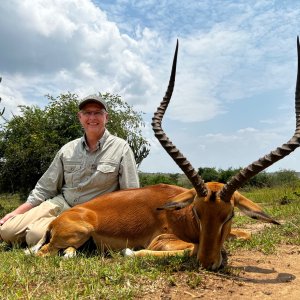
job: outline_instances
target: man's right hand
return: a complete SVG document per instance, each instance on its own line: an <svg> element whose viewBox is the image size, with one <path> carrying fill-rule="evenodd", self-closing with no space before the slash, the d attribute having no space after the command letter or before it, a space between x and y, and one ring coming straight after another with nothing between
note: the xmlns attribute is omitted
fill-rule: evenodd
<svg viewBox="0 0 300 300"><path fill-rule="evenodd" d="M15 216L19 214L26 213L24 212L28 211L33 208L32 204L27 202L25 202L13 211L5 215L0 221L0 226L4 224L6 221Z"/></svg>
<svg viewBox="0 0 300 300"><path fill-rule="evenodd" d="M0 226L2 225L8 220L18 214L16 213L12 212L7 214L0 220Z"/></svg>

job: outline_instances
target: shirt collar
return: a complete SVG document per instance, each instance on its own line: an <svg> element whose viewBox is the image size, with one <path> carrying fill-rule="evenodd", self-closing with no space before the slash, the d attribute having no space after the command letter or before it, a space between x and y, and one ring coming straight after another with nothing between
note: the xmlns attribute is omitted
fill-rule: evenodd
<svg viewBox="0 0 300 300"><path fill-rule="evenodd" d="M110 134L108 130L107 131L106 127L103 135L97 143L97 150L101 149L103 146L106 140ZM86 141L86 137L85 135L81 138L81 142L84 148L88 151L89 149L88 145Z"/></svg>

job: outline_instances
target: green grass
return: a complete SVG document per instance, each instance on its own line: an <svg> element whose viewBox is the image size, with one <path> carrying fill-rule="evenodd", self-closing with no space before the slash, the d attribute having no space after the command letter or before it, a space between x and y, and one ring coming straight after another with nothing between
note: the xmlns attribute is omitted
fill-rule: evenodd
<svg viewBox="0 0 300 300"><path fill-rule="evenodd" d="M204 277L208 274L199 268L196 259L186 256L180 257L158 258L151 257L141 258L125 258L117 253L112 253L110 257L83 252L74 258L66 260L58 256L43 258L32 256L25 256L22 249L9 249L5 243L0 243L0 280L1 284L0 299L113 299L133 299L157 288L162 282L170 287L183 284L192 289L200 288L205 285ZM280 244L300 245L300 198L295 192L300 194L300 188L279 188L277 189L261 189L242 192L243 194L262 206L266 212L280 222L281 226L272 225L252 235L252 239L248 241L235 240L226 243L226 248L232 253L239 249L258 250L267 254L276 252L276 247ZM19 205L19 197L3 194L0 198L0 217ZM234 220L234 227L242 228L255 227L259 222L237 214ZM236 275L230 267L224 270L222 274Z"/></svg>
<svg viewBox="0 0 300 300"><path fill-rule="evenodd" d="M0 218L2 217L13 210L21 204L20 199L21 198L17 195L6 194L2 194L1 196L0 194Z"/></svg>
<svg viewBox="0 0 300 300"><path fill-rule="evenodd" d="M172 274L181 271L187 271L186 284L193 288L201 284L201 277L199 273L196 277L197 265L195 260L188 257L155 258L151 257L143 258L125 258L115 253L109 258L98 255L88 256L80 255L72 259L64 259L58 256L43 258L31 256L25 256L20 248L15 250L1 252L0 271L0 280L1 284L0 299L118 299L131 299L135 296L144 292L143 287L151 285L153 281L166 280L169 285L176 285L176 279L172 278Z"/></svg>
<svg viewBox="0 0 300 300"><path fill-rule="evenodd" d="M253 234L251 240L245 241L237 240L226 243L229 249L234 250L238 248L251 249L255 249L263 252L267 254L274 253L278 244L289 244L300 245L300 188L285 187L283 188L274 188L256 189L247 192L243 192L243 194L258 204L263 207L264 211L281 223L280 227L275 225L268 226L263 230L255 234ZM251 225L255 228L255 224L259 224L260 222L252 220L247 217L238 215L234 220L234 227L241 228Z"/></svg>

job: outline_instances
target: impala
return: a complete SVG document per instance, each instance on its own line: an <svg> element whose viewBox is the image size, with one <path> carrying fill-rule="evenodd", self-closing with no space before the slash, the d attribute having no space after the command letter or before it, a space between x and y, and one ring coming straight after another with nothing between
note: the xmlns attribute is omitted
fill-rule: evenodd
<svg viewBox="0 0 300 300"><path fill-rule="evenodd" d="M118 191L98 197L86 203L78 205L63 213L50 224L46 233L39 243L29 251L41 256L57 253L60 250L64 250L65 256L71 256L75 254L75 250L91 238L100 250L120 250L126 248L123 253L129 256L142 256L149 255L164 256L181 254L186 251L191 255L195 255L201 266L207 269L216 270L222 265L222 257L221 252L225 239L231 236L248 238L248 234L231 229L232 219L234 215L234 207L238 207L243 212L252 218L275 224L280 224L270 217L257 205L237 191L246 181L274 163L288 155L300 145L300 82L299 67L300 61L299 38L297 38L298 62L298 71L296 87L296 130L292 138L285 144L241 170L225 184L215 182L205 183L190 163L172 143L166 135L161 126L162 119L170 101L175 83L176 66L178 49L178 41L176 47L169 84L164 98L154 115L152 124L155 135L163 147L187 176L194 188L189 190L176 186L162 184L143 188Z"/></svg>

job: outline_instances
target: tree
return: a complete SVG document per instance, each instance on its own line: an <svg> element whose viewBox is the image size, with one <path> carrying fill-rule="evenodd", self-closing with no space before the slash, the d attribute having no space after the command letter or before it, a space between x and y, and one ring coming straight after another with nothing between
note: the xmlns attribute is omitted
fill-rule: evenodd
<svg viewBox="0 0 300 300"><path fill-rule="evenodd" d="M241 170L240 168L236 169L234 169L230 167L226 170L220 169L219 172L219 177L218 181L222 183L226 183L227 182Z"/></svg>
<svg viewBox="0 0 300 300"><path fill-rule="evenodd" d="M270 180L271 176L264 171L262 171L253 177L248 181L244 184L244 187L255 187L259 188L266 187L270 186Z"/></svg>
<svg viewBox="0 0 300 300"><path fill-rule="evenodd" d="M15 115L4 123L0 128L0 191L5 192L20 192L25 194L34 187L37 181L47 169L55 154L63 145L69 141L82 136L83 131L77 118L78 104L79 99L76 94L66 93L55 98L47 94L49 104L43 109L36 106L20 106L21 114ZM125 101L124 103L119 96L108 94L103 95L109 106L110 117L107 127L111 133L127 140L132 148L138 165L149 154L149 143L142 137L141 128L144 124L140 113L136 112Z"/></svg>
<svg viewBox="0 0 300 300"><path fill-rule="evenodd" d="M299 183L299 179L296 172L293 170L283 169L281 170L271 174L270 177L270 185L273 186L287 186L294 187L298 185Z"/></svg>
<svg viewBox="0 0 300 300"><path fill-rule="evenodd" d="M140 183L143 188L145 186L158 184L160 183L177 185L177 180L176 182L172 181L174 180L174 176L173 178L171 177L167 174L156 173L152 174L147 174L144 173L140 174Z"/></svg>
<svg viewBox="0 0 300 300"><path fill-rule="evenodd" d="M236 175L241 169L236 169L230 168L226 170L220 169L216 170L216 168L203 167L203 168L199 167L201 168L198 168L198 173L202 178L205 182L209 182L214 181L225 183L229 180L230 180L232 176ZM268 186L269 184L269 175L265 172L261 172L246 182L244 186L255 187L261 187Z"/></svg>
<svg viewBox="0 0 300 300"><path fill-rule="evenodd" d="M219 181L219 172L214 168L205 167L201 168L202 167L198 168L198 173L202 178L205 182Z"/></svg>

